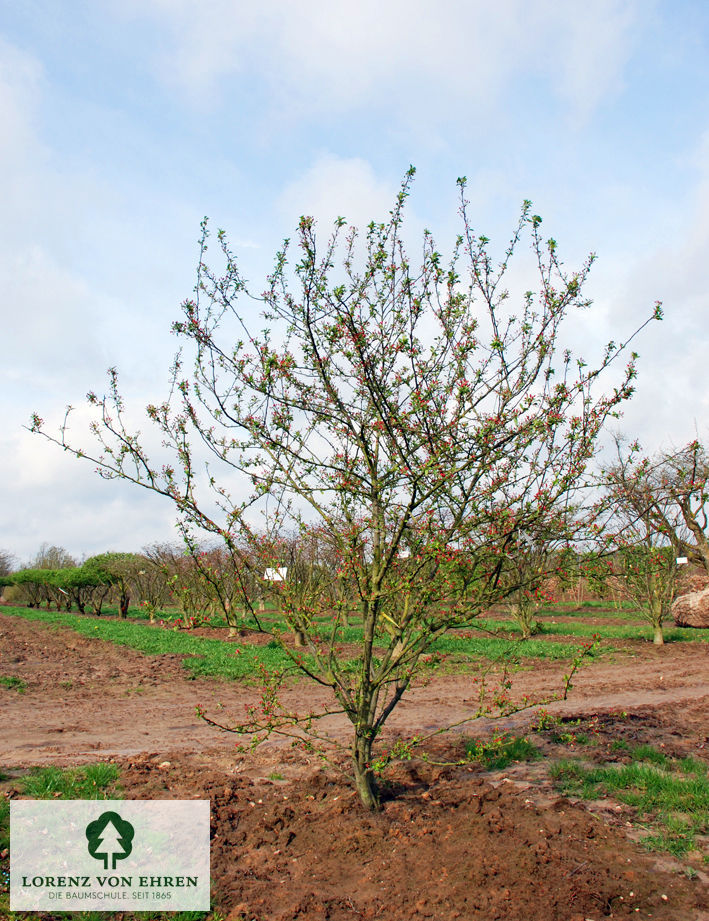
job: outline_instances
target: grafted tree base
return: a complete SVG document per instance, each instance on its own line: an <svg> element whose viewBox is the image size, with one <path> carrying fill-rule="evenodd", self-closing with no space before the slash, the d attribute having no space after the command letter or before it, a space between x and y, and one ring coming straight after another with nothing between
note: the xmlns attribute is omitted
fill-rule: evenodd
<svg viewBox="0 0 709 921"><path fill-rule="evenodd" d="M377 811L380 805L378 793L371 772L360 771L355 764L354 780L355 778L355 785L361 801L365 808L371 811Z"/></svg>

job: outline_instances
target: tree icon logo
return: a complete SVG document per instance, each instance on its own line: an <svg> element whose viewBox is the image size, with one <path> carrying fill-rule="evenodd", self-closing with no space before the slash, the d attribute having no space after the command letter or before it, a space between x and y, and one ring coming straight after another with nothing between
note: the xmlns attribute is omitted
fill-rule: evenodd
<svg viewBox="0 0 709 921"><path fill-rule="evenodd" d="M116 812L106 811L99 818L87 825L85 832L88 842L88 850L91 856L98 860L103 860L104 869L115 869L117 860L123 859L129 856L132 850L132 843L135 832L132 824L123 819Z"/></svg>

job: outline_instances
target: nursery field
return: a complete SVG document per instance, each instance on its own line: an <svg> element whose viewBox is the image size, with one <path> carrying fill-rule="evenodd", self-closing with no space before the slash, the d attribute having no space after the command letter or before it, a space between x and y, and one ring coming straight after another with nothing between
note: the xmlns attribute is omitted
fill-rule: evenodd
<svg viewBox="0 0 709 921"><path fill-rule="evenodd" d="M395 710L380 741L384 750L400 737L431 735L419 758L393 763L382 773L383 809L366 814L348 780L346 762L324 765L286 740L271 740L253 752L236 751L243 739L214 729L198 717L196 709L223 723L258 699L257 668L282 665L283 651L251 631L235 637L216 624L180 631L169 622L150 624L133 609L125 619L0 607L0 698L3 742L0 756L0 919L13 918L7 897L8 800L12 797L210 798L212 805L212 860L213 912L164 915L192 921L290 921L458 919L481 921L601 921L608 918L650 918L677 921L709 921L709 630L667 629L665 647L652 646L650 630L630 608L557 605L541 614L542 633L521 643L500 613L440 640L420 682ZM480 670L491 667L491 677L508 662L512 699L548 700L563 689L563 677L579 647L595 634L601 639L576 673L568 699L547 702L497 721L475 720L439 736L436 730L464 720L476 706ZM326 691L300 678L285 689L284 704L305 711L328 702ZM160 916L75 912L31 917L88 919ZM345 743L350 733L341 716L324 724L331 738ZM356 665L358 628L352 625L342 651Z"/></svg>

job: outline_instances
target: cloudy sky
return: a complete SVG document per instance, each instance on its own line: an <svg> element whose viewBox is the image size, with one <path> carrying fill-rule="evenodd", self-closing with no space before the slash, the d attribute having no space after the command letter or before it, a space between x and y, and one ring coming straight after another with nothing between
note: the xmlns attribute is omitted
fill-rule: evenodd
<svg viewBox="0 0 709 921"><path fill-rule="evenodd" d="M175 340L168 330L194 283L199 223L204 215L228 231L245 275L258 291L280 239L291 234L301 213L313 214L323 228L340 213L356 224L385 218L407 165L418 167L409 211L412 229L430 228L443 246L457 231L456 177L468 176L470 211L476 229L504 245L523 199L530 198L568 266L598 252L589 290L595 302L582 335L590 350L633 331L662 299L666 318L639 337L639 387L621 425L652 450L709 435L709 6L702 0L438 0L300 0L25 0L0 3L0 336L0 546L26 561L43 541L61 545L78 556L112 549L136 550L148 542L175 538L171 506L127 484L103 482L90 467L23 429L34 410L56 427L67 403L81 406L88 389L102 390L106 368L116 365L134 411L163 396Z"/></svg>

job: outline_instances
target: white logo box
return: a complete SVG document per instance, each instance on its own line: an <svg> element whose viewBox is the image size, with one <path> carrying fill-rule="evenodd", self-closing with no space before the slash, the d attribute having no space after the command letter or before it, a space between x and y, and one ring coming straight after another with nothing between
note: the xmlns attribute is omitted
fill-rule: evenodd
<svg viewBox="0 0 709 921"><path fill-rule="evenodd" d="M210 910L210 804L208 800L173 801L163 800L12 800L10 806L10 906L12 911L169 911Z"/></svg>

